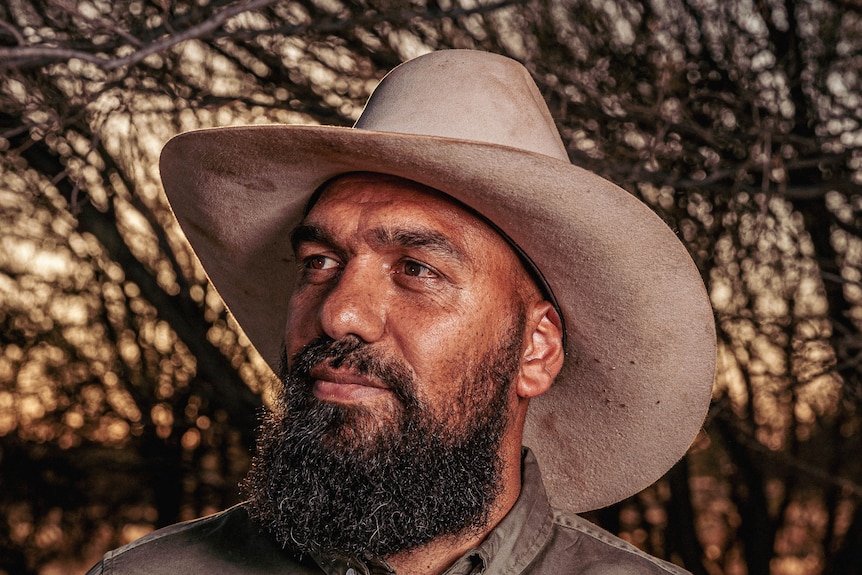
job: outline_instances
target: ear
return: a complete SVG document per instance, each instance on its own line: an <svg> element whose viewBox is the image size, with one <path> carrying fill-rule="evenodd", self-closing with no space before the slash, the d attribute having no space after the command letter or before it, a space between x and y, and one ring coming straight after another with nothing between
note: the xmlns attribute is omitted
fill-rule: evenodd
<svg viewBox="0 0 862 575"><path fill-rule="evenodd" d="M562 340L562 322L552 304L546 301L533 303L528 313L525 331L525 341L517 387L517 393L524 400L540 395L548 390L562 367L564 356Z"/></svg>

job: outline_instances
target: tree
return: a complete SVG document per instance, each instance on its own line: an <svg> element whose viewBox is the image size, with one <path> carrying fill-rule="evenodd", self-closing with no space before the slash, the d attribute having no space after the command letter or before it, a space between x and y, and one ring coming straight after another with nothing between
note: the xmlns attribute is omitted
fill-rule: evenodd
<svg viewBox="0 0 862 575"><path fill-rule="evenodd" d="M704 430L686 459L653 488L590 517L657 555L675 560L696 573L843 573L862 568L862 472L859 461L860 360L862 121L862 5L850 0L767 0L735 2L600 0L228 1L192 2L23 0L0 7L0 204L0 323L0 494L0 549L8 572L33 573L53 564L82 570L107 549L151 528L230 505L247 464L257 410L267 393L269 372L222 306L174 224L159 188L154 161L169 136L191 128L253 122L318 122L349 126L381 75L403 60L429 50L467 47L504 53L525 63L544 92L574 162L608 177L649 203L680 235L700 267L714 304L720 342L716 397Z"/></svg>

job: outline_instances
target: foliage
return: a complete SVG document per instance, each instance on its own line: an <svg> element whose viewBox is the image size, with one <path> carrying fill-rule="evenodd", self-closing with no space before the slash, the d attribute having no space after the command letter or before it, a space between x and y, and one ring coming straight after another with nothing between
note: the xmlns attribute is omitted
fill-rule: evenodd
<svg viewBox="0 0 862 575"><path fill-rule="evenodd" d="M715 400L704 430L686 459L655 486L620 504L589 516L649 551L700 573L845 573L862 571L862 478L859 425L862 300L862 6L853 0L522 0L306 0L288 1L14 0L0 6L0 334L0 573L82 572L105 551L152 528L231 505L247 464L257 410L268 389L268 370L225 311L177 229L159 189L155 159L165 139L186 129L244 123L309 122L349 125L384 72L405 59L436 48L476 48L505 53L525 63L544 92L574 162L602 174L638 195L681 234L703 274L715 308L720 344Z"/></svg>

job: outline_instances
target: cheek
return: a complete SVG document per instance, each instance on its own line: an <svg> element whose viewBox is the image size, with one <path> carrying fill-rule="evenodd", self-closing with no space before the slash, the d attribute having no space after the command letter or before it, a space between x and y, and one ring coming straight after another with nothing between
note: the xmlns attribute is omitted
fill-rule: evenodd
<svg viewBox="0 0 862 575"><path fill-rule="evenodd" d="M288 357L292 357L305 345L316 337L316 307L307 294L300 294L294 293L289 300L285 329L285 341Z"/></svg>
<svg viewBox="0 0 862 575"><path fill-rule="evenodd" d="M465 368L475 363L499 335L500 331L490 319L495 316L473 307L444 315L436 314L431 317L423 317L422 313L408 314L400 314L396 317L390 317L390 331L406 361L413 367L419 380L426 382L437 382L441 385L446 385L445 381L463 378Z"/></svg>
<svg viewBox="0 0 862 575"><path fill-rule="evenodd" d="M480 363L486 360L489 351L496 348L512 337L512 325L516 320L519 312L511 297L499 290L487 289L481 292L483 296L475 300L464 315L436 325L428 332L434 335L436 350L445 350L445 356L437 355L440 367L447 366L450 375L457 378L462 378L467 367L474 369L480 367Z"/></svg>

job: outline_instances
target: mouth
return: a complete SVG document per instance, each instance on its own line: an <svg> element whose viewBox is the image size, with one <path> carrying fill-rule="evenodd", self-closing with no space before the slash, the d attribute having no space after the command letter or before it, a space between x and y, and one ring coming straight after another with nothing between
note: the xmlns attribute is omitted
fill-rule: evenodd
<svg viewBox="0 0 862 575"><path fill-rule="evenodd" d="M364 402L393 392L388 387L377 379L361 375L349 369L334 369L324 364L316 367L309 373L312 384L312 392L318 400L347 404Z"/></svg>

